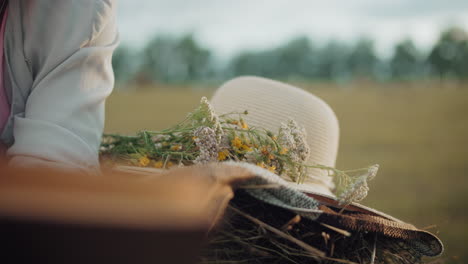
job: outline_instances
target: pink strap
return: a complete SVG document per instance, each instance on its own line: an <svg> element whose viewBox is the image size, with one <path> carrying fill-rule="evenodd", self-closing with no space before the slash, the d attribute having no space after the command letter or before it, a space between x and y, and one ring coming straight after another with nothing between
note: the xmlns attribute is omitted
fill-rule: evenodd
<svg viewBox="0 0 468 264"><path fill-rule="evenodd" d="M7 11L6 9L2 19L0 30L0 133L2 132L10 114L10 104L9 104L4 85L4 80L3 76L4 68L4 38L5 28L7 15ZM0 140L0 157L6 148Z"/></svg>

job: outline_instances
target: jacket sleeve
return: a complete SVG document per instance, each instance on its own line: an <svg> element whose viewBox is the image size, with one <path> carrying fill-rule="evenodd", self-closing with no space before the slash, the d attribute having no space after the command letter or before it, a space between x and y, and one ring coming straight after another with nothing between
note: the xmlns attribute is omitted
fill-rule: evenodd
<svg viewBox="0 0 468 264"><path fill-rule="evenodd" d="M11 165L23 167L57 167L82 170L96 174L99 170L98 152L104 124L104 107L105 99L113 89L114 79L111 62L112 53L118 42L118 34L116 26L114 0L63 0L49 1L21 0L20 6L25 16L22 20L24 33L24 54L34 80L31 91L26 102L24 117L16 116L14 120L14 143L7 152Z"/></svg>

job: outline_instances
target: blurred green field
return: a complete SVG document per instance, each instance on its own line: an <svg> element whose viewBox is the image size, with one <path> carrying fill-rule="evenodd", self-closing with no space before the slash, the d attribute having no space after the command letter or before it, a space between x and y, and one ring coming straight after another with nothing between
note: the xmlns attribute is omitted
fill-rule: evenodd
<svg viewBox="0 0 468 264"><path fill-rule="evenodd" d="M313 92L331 105L340 120L341 138L337 167L341 169L358 168L376 163L381 165L378 177L371 183L369 196L364 203L440 235L446 246L445 263L468 263L468 88L468 84L439 85L436 83L420 83L379 84L360 83L345 87L339 87L330 84L310 83L297 85ZM197 105L201 96L210 96L214 89L201 89L186 87L142 87L131 92L116 92L109 98L106 108L106 132L132 133L142 129L160 129L165 128L179 121Z"/></svg>

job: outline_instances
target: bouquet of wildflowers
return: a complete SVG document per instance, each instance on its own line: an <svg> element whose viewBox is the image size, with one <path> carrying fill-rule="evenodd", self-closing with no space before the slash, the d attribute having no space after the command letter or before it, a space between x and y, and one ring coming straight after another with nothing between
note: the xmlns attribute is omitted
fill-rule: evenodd
<svg viewBox="0 0 468 264"><path fill-rule="evenodd" d="M128 136L113 134L104 135L100 151L102 156L118 163L143 167L151 167L159 169L166 169L176 166L187 166L212 162L221 162L231 160L253 163L278 175L285 175L295 182L302 183L305 179L308 168L317 168L327 170L334 177L337 188L335 192L343 204L361 200L368 194L367 181L375 176L377 169L377 165L362 169L351 171L343 171L318 164L305 164L310 153L310 149L306 142L306 131L293 120L281 125L278 131L269 131L262 128L250 127L243 118L249 111L228 113L218 116L214 111L207 98L203 97L199 106L180 123L170 128L159 131L141 131L135 136Z"/></svg>

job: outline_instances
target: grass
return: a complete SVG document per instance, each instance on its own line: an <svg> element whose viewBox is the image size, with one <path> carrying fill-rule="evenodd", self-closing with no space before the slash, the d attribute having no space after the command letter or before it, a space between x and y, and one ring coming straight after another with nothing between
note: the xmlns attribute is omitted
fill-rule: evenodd
<svg viewBox="0 0 468 264"><path fill-rule="evenodd" d="M331 105L340 120L341 138L337 167L341 169L357 168L376 163L382 165L378 176L371 184L370 194L363 204L369 205L420 227L429 227L431 232L438 233L446 247L445 257L448 263L468 263L468 253L465 248L468 240L468 84L439 84L434 82L382 84L358 83L344 87L320 83L307 83L297 85L313 92ZM197 105L201 96L211 96L213 89L200 90L187 87L141 87L135 92L115 92L107 102L106 132L132 133L141 129L162 129L178 122Z"/></svg>

